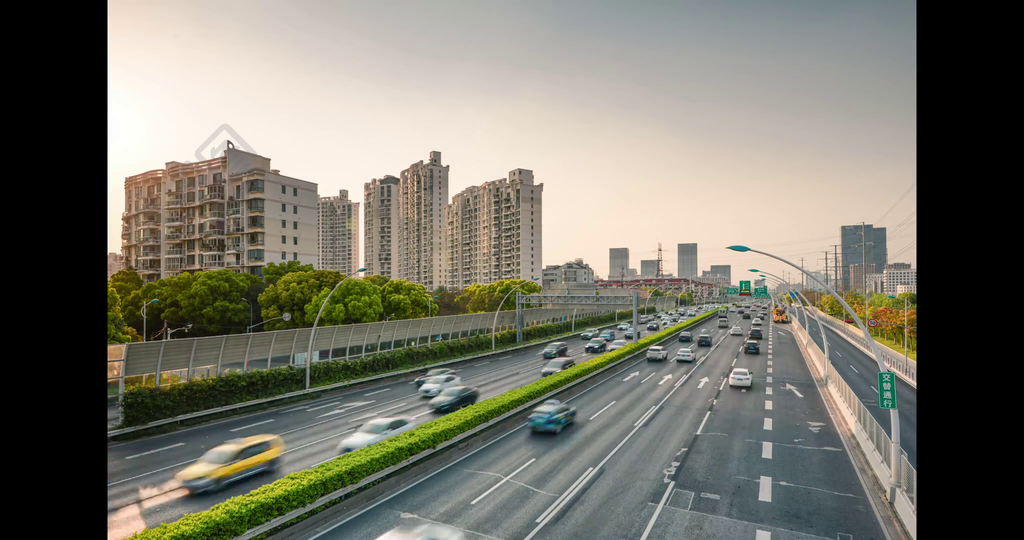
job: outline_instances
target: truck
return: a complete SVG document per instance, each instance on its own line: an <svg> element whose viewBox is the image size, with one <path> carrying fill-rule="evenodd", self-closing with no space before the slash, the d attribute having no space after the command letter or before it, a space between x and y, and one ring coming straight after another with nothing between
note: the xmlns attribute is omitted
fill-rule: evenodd
<svg viewBox="0 0 1024 540"><path fill-rule="evenodd" d="M780 306L773 309L773 322L778 323L788 323L789 321L784 307Z"/></svg>

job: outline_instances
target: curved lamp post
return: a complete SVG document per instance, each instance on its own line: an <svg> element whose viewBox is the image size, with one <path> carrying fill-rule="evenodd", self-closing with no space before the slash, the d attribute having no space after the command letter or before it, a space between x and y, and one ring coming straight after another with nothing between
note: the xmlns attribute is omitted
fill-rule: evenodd
<svg viewBox="0 0 1024 540"><path fill-rule="evenodd" d="M532 281L525 281L515 287L511 290L509 292L501 302L498 307L495 314L494 321L492 325L492 351L496 349L496 325L498 316L504 303L513 292L524 285L528 283L535 282L541 278L532 278Z"/></svg>
<svg viewBox="0 0 1024 540"><path fill-rule="evenodd" d="M312 352L317 324L330 298L351 275L347 275L344 279L340 281L328 295L323 302L311 329L305 365L306 370L305 385L305 391L309 393L310 387L310 373ZM366 268L360 268L354 273L366 272Z"/></svg>
<svg viewBox="0 0 1024 540"><path fill-rule="evenodd" d="M247 332L250 332L252 327L253 327L253 306L251 302L244 297L240 299L250 305L250 324L248 328Z"/></svg>
<svg viewBox="0 0 1024 540"><path fill-rule="evenodd" d="M146 309L150 304L154 303L159 302L159 299L153 299L145 304L142 308L141 311L143 319L144 327L143 338L142 342L146 342L147 338L146 337L147 330L146 329L147 322L146 315Z"/></svg>
<svg viewBox="0 0 1024 540"><path fill-rule="evenodd" d="M263 321L260 323L253 325L248 328L247 332L251 332L252 329L272 321L279 320L283 320L287 322L291 320L291 314L286 312L279 317L277 317Z"/></svg>
<svg viewBox="0 0 1024 540"><path fill-rule="evenodd" d="M428 298L428 318L432 317L432 300L434 299L438 299L438 296L434 296L431 298L428 292L426 295Z"/></svg>
<svg viewBox="0 0 1024 540"><path fill-rule="evenodd" d="M787 264L805 275L836 298L851 315L861 330L876 360L879 372L891 372L885 364L876 343L867 330L860 318L841 296L834 290L800 267L791 262L771 254L740 245L735 245L725 248L733 251L757 253ZM890 409L891 434L890 465L890 480L887 498L891 501L895 500L896 492L900 486L901 478L900 473L900 440L899 417L896 409Z"/></svg>

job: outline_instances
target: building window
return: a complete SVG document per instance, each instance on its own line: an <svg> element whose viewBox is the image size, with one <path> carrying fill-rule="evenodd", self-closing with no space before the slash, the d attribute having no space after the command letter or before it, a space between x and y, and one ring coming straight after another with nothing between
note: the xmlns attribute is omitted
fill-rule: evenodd
<svg viewBox="0 0 1024 540"><path fill-rule="evenodd" d="M293 187L293 196L297 196L298 195L296 187Z"/></svg>
<svg viewBox="0 0 1024 540"><path fill-rule="evenodd" d="M282 251L281 254L281 260L287 260L287 255L285 251Z"/></svg>
<svg viewBox="0 0 1024 540"><path fill-rule="evenodd" d="M297 206L293 206L293 214L297 214Z"/></svg>
<svg viewBox="0 0 1024 540"><path fill-rule="evenodd" d="M298 254L297 252L293 252L293 260L298 260Z"/></svg>
<svg viewBox="0 0 1024 540"><path fill-rule="evenodd" d="M284 235L282 235L282 244L286 244L287 242L287 237Z"/></svg>
<svg viewBox="0 0 1024 540"><path fill-rule="evenodd" d="M282 219L282 228L286 228L287 226L287 220Z"/></svg>
<svg viewBox="0 0 1024 540"><path fill-rule="evenodd" d="M298 243L298 239L297 237L293 237L293 245L297 245Z"/></svg>
<svg viewBox="0 0 1024 540"><path fill-rule="evenodd" d="M286 194L286 186L282 185L281 188L282 191L281 192L282 194Z"/></svg>
<svg viewBox="0 0 1024 540"><path fill-rule="evenodd" d="M297 221L293 221L293 229L296 230L297 230L297 225L298 225Z"/></svg>
<svg viewBox="0 0 1024 540"><path fill-rule="evenodd" d="M286 212L286 204L284 203L282 203L282 212Z"/></svg>

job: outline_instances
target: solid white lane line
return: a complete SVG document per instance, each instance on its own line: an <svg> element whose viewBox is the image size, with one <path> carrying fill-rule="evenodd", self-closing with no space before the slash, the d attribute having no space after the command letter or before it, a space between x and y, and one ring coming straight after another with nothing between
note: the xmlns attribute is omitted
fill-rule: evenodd
<svg viewBox="0 0 1024 540"><path fill-rule="evenodd" d="M840 352L833 349L834 352L841 357L842 357L841 353L838 353Z"/></svg>
<svg viewBox="0 0 1024 540"><path fill-rule="evenodd" d="M771 502L771 478L766 476L760 476L759 497L759 501L767 502Z"/></svg>
<svg viewBox="0 0 1024 540"><path fill-rule="evenodd" d="M871 388L873 392L877 392L877 389L875 387L871 386Z"/></svg>
<svg viewBox="0 0 1024 540"><path fill-rule="evenodd" d="M643 423L642 422L646 420L650 414L654 411L657 406L652 406L638 421L634 423L634 427L638 426Z"/></svg>
<svg viewBox="0 0 1024 540"><path fill-rule="evenodd" d="M850 365L851 369L852 369L857 373L859 374L859 372L851 363Z"/></svg>
<svg viewBox="0 0 1024 540"><path fill-rule="evenodd" d="M773 408L773 404L771 400L766 400L765 405L765 409L768 410L772 410Z"/></svg>
<svg viewBox="0 0 1024 540"><path fill-rule="evenodd" d="M328 440L334 438L355 430L353 429L349 429L329 436L306 444L298 447L290 448L282 452L282 455L294 451Z"/></svg>
<svg viewBox="0 0 1024 540"><path fill-rule="evenodd" d="M773 391L772 392L772 387L766 387L766 394L768 395L772 395Z"/></svg>
<svg viewBox="0 0 1024 540"><path fill-rule="evenodd" d="M735 366L735 364L738 359L738 356L736 359L735 357L731 365L731 366Z"/></svg>
<svg viewBox="0 0 1024 540"><path fill-rule="evenodd" d="M275 421L273 419L269 419L264 421L233 429L229 430L232 432L238 431L246 429L271 422Z"/></svg>
<svg viewBox="0 0 1024 540"><path fill-rule="evenodd" d="M471 502L471 505L475 505L479 501L485 497L503 484L529 465L536 461L536 458L531 458L529 461L517 469L512 473L503 479L491 488Z"/></svg>
<svg viewBox="0 0 1024 540"><path fill-rule="evenodd" d="M656 374L656 373L657 372L653 373L641 381L641 383L645 382Z"/></svg>
<svg viewBox="0 0 1024 540"><path fill-rule="evenodd" d="M593 467L591 467L580 477L550 506L535 521L535 523L539 523L558 505L565 499L567 495L571 492L593 471Z"/></svg>
<svg viewBox="0 0 1024 540"><path fill-rule="evenodd" d="M595 418L600 414L616 403L617 402L613 401L605 407L600 410L596 414L589 418L589 420L593 420Z"/></svg>
<svg viewBox="0 0 1024 540"><path fill-rule="evenodd" d="M710 411L707 411L705 416L700 425L696 433L697 435L701 434L703 428L710 414Z"/></svg>
<svg viewBox="0 0 1024 540"><path fill-rule="evenodd" d="M159 472L177 467L193 463L196 459L192 459L187 461L165 467L158 469L132 477L114 482L108 483L108 487L123 483Z"/></svg>
<svg viewBox="0 0 1024 540"><path fill-rule="evenodd" d="M766 531L760 530L756 530L755 540L771 540L771 533Z"/></svg>
<svg viewBox="0 0 1024 540"><path fill-rule="evenodd" d="M471 367L476 367L485 365L490 363L489 360L488 362L484 362L476 364L473 366Z"/></svg>
<svg viewBox="0 0 1024 540"><path fill-rule="evenodd" d="M721 390L723 389L725 385L728 380L727 377L725 380L724 378L720 386L719 390Z"/></svg>
<svg viewBox="0 0 1024 540"><path fill-rule="evenodd" d="M673 480L667 488L663 496L645 530L640 540L646 540L651 530L674 487L675 483Z"/></svg>
<svg viewBox="0 0 1024 540"><path fill-rule="evenodd" d="M772 459L772 442L762 442L762 458L767 459Z"/></svg>
<svg viewBox="0 0 1024 540"><path fill-rule="evenodd" d="M390 388L386 388L384 389L378 390L376 391L364 394L364 396L369 396L381 393L390 390Z"/></svg>
<svg viewBox="0 0 1024 540"><path fill-rule="evenodd" d="M310 412L325 408L336 405L338 405L342 402L338 401L335 401L337 402L333 402L314 407L307 409L307 412Z"/></svg>
<svg viewBox="0 0 1024 540"><path fill-rule="evenodd" d="M380 414L406 405L405 403L403 403L384 409L383 409L351 420L356 421L376 416Z"/></svg>
<svg viewBox="0 0 1024 540"><path fill-rule="evenodd" d="M147 455L159 452L165 450L181 446L182 446L186 443L178 443L173 445L149 451L127 457L124 459L128 460Z"/></svg>
<svg viewBox="0 0 1024 540"><path fill-rule="evenodd" d="M415 419L419 417L430 413L434 411L430 410L427 410L427 411L420 413L411 417L413 419Z"/></svg>
<svg viewBox="0 0 1024 540"><path fill-rule="evenodd" d="M309 405L304 405L295 408L280 412L279 414L283 414L298 411L306 408Z"/></svg>
<svg viewBox="0 0 1024 540"><path fill-rule="evenodd" d="M765 418L764 421L763 429L771 431L773 426L773 422L772 418Z"/></svg>

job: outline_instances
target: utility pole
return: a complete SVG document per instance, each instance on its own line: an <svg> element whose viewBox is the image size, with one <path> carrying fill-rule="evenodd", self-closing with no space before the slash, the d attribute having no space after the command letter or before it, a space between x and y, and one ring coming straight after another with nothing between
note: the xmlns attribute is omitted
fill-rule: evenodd
<svg viewBox="0 0 1024 540"><path fill-rule="evenodd" d="M801 264L801 268L802 272L801 277L801 290L803 290L804 286L804 280L803 276L804 276L803 272L804 264L804 258L800 258Z"/></svg>
<svg viewBox="0 0 1024 540"><path fill-rule="evenodd" d="M862 240L861 244L862 250L862 268L863 294L865 295L865 299L867 298L866 281L866 243L865 228L865 224L866 223L862 222L862 232L861 230ZM865 312L865 316L868 314Z"/></svg>
<svg viewBox="0 0 1024 540"><path fill-rule="evenodd" d="M657 276L656 274L657 279L661 279L663 276L663 267L662 246L660 242L658 244L657 272Z"/></svg>
<svg viewBox="0 0 1024 540"><path fill-rule="evenodd" d="M839 275L839 266L838 249L839 245L833 245L834 249L834 259L833 257L835 272L835 282L837 286L841 285Z"/></svg>

